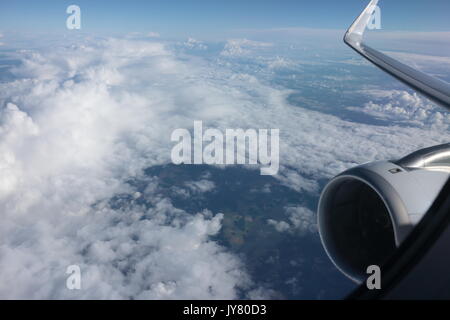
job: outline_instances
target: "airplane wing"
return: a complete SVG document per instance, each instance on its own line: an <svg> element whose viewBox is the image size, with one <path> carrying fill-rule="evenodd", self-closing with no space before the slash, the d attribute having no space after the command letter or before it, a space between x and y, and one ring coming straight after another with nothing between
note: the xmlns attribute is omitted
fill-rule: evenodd
<svg viewBox="0 0 450 320"><path fill-rule="evenodd" d="M393 76L414 90L424 95L433 101L449 109L450 109L450 84L408 66L366 45L363 41L366 28L379 1L380 0L372 0L366 8L347 31L344 38L344 42L361 55L379 68Z"/></svg>
<svg viewBox="0 0 450 320"><path fill-rule="evenodd" d="M439 193L433 204L419 224L385 264L383 270L382 290L369 290L363 283L348 299L450 299L450 277L447 271L450 266L450 259L447 253L450 246L450 179ZM449 84L408 66L364 44L363 40L365 30L379 1L372 0L363 12L348 30L344 38L344 42L369 61L384 71L390 74L414 90L424 95L439 104L450 110L450 88ZM450 161L450 144L421 150L399 161L398 164L403 167L422 168L431 162L442 163L448 168Z"/></svg>
<svg viewBox="0 0 450 320"><path fill-rule="evenodd" d="M318 222L319 232L323 246L330 259L341 272L349 278L362 284L348 299L450 299L450 257L448 253L450 246L450 143L420 150L399 160L380 161L369 163L350 169L331 180L323 190L318 207ZM365 30L379 1L373 0L347 31L344 41L357 52L372 63L413 89L450 110L450 85L398 61L364 44L363 40ZM365 281L367 277L367 266L382 266L381 290L370 290Z"/></svg>

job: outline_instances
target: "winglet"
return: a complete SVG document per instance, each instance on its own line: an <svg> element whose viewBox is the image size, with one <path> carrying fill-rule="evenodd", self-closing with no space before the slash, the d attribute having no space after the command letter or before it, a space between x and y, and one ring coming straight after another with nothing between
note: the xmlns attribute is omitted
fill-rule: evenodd
<svg viewBox="0 0 450 320"><path fill-rule="evenodd" d="M347 31L345 35L344 40L347 44L356 49L359 49L360 45L362 42L365 30L372 17L373 14L378 4L379 0L372 0L361 14L350 27Z"/></svg>
<svg viewBox="0 0 450 320"><path fill-rule="evenodd" d="M449 109L450 109L450 84L404 64L364 44L363 40L365 29L370 21L379 1L380 0L372 0L361 14L350 27L347 31L344 38L344 42L369 61L382 70L386 72L416 91L424 95L435 102Z"/></svg>

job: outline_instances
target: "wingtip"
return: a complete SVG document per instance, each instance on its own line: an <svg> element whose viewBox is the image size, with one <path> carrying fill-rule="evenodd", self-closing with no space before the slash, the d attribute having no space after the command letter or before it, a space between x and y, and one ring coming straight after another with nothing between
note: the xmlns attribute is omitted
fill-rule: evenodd
<svg viewBox="0 0 450 320"><path fill-rule="evenodd" d="M344 38L344 42L354 48L357 48L360 44L362 42L365 30L378 4L379 0L371 0L370 2L354 22L349 28L345 34Z"/></svg>

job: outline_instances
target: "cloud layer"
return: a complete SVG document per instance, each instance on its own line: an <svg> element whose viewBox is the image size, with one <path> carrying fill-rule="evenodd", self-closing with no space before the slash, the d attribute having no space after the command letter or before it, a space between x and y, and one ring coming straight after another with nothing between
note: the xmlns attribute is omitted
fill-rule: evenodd
<svg viewBox="0 0 450 320"><path fill-rule="evenodd" d="M228 252L212 239L221 229L222 213L207 210L191 215L173 206L172 202L150 187L141 195L127 183L129 178L140 176L145 168L170 163L171 133L176 128L192 128L194 120L202 120L207 126L217 128L277 128L281 130L281 168L277 179L295 190L318 196L321 182L356 164L375 160L399 157L418 148L448 141L448 117L416 96L405 92L367 92L369 96L392 100L388 103L367 104L359 112L382 115L392 120L405 119L388 126L372 125L348 121L329 114L289 104L288 99L292 91L270 83L274 66L290 67L289 60L274 56L272 60L262 59L260 75L247 71L239 59L243 56L255 56L254 51L267 50L273 45L245 40L230 40L213 60L176 51L162 42L117 39L95 40L84 39L71 45L50 49L18 51L16 55L22 63L12 69L15 81L0 83L0 191L0 298L190 299L226 299L261 296L265 290L253 282L240 258ZM305 208L287 208L289 223L272 222L278 229L308 232L314 225L312 210ZM83 291L69 291L65 288L66 268L74 264L81 266ZM207 193L214 189L214 183L206 178L186 184L189 192ZM119 208L111 206L110 199L119 194L132 194L131 199ZM142 196L150 200L151 208L142 207L137 200ZM411 118L431 124L423 127L407 121ZM199 44L188 40L186 47Z"/></svg>

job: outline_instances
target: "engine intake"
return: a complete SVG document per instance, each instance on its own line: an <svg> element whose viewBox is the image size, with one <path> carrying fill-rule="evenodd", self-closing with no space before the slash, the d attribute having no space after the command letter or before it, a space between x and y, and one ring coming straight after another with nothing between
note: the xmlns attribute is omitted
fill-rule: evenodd
<svg viewBox="0 0 450 320"><path fill-rule="evenodd" d="M357 167L347 171L333 179L324 189L319 203L318 218L319 231L323 245L329 257L340 271L355 282L362 282L367 276L366 272L368 265L381 265L390 257L428 210L431 206L449 177L450 167L450 144L420 150L398 161L388 161L371 163Z"/></svg>

